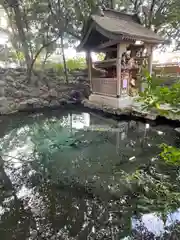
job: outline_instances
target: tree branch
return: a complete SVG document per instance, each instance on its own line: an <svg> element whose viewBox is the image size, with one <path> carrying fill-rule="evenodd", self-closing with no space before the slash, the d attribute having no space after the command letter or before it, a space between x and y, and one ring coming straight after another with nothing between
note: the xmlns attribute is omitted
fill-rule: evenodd
<svg viewBox="0 0 180 240"><path fill-rule="evenodd" d="M31 65L29 69L28 70L28 80L32 79L31 78L32 70L37 58L44 48L48 47L49 45L55 42L56 42L59 37L60 36L57 37L53 40L41 46L41 47L36 53L31 63Z"/></svg>
<svg viewBox="0 0 180 240"><path fill-rule="evenodd" d="M155 7L156 1L157 0L152 0L150 9L149 14L149 19L148 28L151 28L153 17L153 12Z"/></svg>

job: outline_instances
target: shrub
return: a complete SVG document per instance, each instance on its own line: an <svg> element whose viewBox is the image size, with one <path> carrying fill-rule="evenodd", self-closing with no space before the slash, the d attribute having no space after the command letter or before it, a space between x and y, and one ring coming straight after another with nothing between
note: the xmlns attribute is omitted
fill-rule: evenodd
<svg viewBox="0 0 180 240"><path fill-rule="evenodd" d="M71 70L80 69L84 69L86 67L86 63L85 58L81 57L78 58L68 59L66 63L67 64L67 68L71 71Z"/></svg>
<svg viewBox="0 0 180 240"><path fill-rule="evenodd" d="M66 65L69 72L70 72L76 69L84 69L86 67L86 63L85 58L81 57L77 58L69 59L66 61ZM64 68L63 63L55 63L50 61L45 64L45 69L49 69L51 68L58 72L57 73L62 75L63 73L64 75Z"/></svg>

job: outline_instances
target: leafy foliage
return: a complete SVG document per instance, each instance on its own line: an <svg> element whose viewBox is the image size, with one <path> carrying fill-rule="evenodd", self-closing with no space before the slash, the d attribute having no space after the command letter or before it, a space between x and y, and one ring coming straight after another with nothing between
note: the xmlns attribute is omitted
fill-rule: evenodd
<svg viewBox="0 0 180 240"><path fill-rule="evenodd" d="M81 57L79 58L67 59L66 62L67 67L70 72L74 70L80 69L84 69L86 66L85 58ZM49 68L53 68L58 73L61 75L64 74L64 67L63 63L57 63L50 62L46 63L44 67L47 69Z"/></svg>
<svg viewBox="0 0 180 240"><path fill-rule="evenodd" d="M69 59L67 61L67 65L68 69L72 70L79 69L84 69L86 67L86 63L85 58L81 57L77 58Z"/></svg>
<svg viewBox="0 0 180 240"><path fill-rule="evenodd" d="M156 162L152 163L148 166L141 167L131 174L121 171L120 177L122 182L123 178L131 194L135 196L137 200L136 205L136 211L141 213L141 214L145 213L149 213L156 212L156 214L160 215L163 219L166 218L167 214L173 212L178 208L180 204L180 200L179 175L178 169L173 170L174 162L171 164L172 168L169 168L169 172L164 173L162 169L166 168L169 164L169 160L166 162L161 162L160 159L157 159ZM176 184L173 183L176 181Z"/></svg>
<svg viewBox="0 0 180 240"><path fill-rule="evenodd" d="M160 106L162 104L169 104L173 110L174 107L175 109L179 107L180 99L180 82L178 81L170 86L168 86L168 87L163 84L164 82L164 80L155 76L151 76L148 74L146 74L144 80L144 81L146 85L145 90L141 93L140 94L140 99L139 99L143 104L145 109L150 109L154 107L158 110L161 111Z"/></svg>
<svg viewBox="0 0 180 240"><path fill-rule="evenodd" d="M74 1L67 0L39 1L35 0L33 1L25 0L21 1L17 0L12 4L10 0L1 3L1 6L6 12L9 24L8 28L11 30L8 32L13 48L19 52L23 52L26 61L27 67L32 67L31 65L35 58L43 51L46 59L47 56L53 52L55 48L59 45L58 38L63 37L69 44L76 43L80 40L87 29L88 20L91 13L97 10L97 6L116 7L118 10L132 12L137 12L143 24L147 27L164 34L169 39L175 39L178 48L179 34L179 8L179 0L174 0L170 1L166 0L161 1L151 0L146 1L138 0L114 0L110 1L104 0L90 0L86 1L82 0Z"/></svg>
<svg viewBox="0 0 180 240"><path fill-rule="evenodd" d="M145 109L149 109L151 110L153 108L157 110L161 115L163 115L167 116L170 112L174 114L174 109L176 114L180 115L180 82L177 82L173 84L169 87L159 85L161 81L157 81L157 78L153 76L148 76L150 75L146 74L145 81L147 85L144 92L140 94L139 102L140 101L142 102ZM174 165L179 165L180 163L180 149L164 144L160 146L162 150L160 154L161 158L167 163ZM161 107L162 104L167 104L171 107L170 108L166 110Z"/></svg>
<svg viewBox="0 0 180 240"><path fill-rule="evenodd" d="M160 157L167 163L173 165L175 165L180 166L180 149L177 148L172 146L168 146L167 144L163 144L160 146L163 151L160 153Z"/></svg>

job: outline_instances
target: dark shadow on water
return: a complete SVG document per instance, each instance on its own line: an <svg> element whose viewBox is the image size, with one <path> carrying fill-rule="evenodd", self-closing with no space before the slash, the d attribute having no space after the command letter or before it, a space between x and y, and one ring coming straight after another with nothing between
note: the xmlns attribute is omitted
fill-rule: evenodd
<svg viewBox="0 0 180 240"><path fill-rule="evenodd" d="M180 168L167 165L159 159L158 155L160 151L159 146L162 142L176 146L180 146L179 137L172 127L162 125L153 127L148 123L133 121L120 121L85 111L68 109L60 112L56 111L41 113L33 113L26 116L21 114L10 118L2 118L0 135L1 139L0 178L0 233L1 239L31 240L35 239L42 240L68 239L72 240L119 239L125 240L134 239L144 240L163 239L180 239L180 206L179 202L180 178Z"/></svg>

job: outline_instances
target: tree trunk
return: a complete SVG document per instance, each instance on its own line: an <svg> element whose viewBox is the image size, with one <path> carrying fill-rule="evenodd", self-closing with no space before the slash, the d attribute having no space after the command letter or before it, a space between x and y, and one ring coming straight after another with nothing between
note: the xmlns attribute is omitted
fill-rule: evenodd
<svg viewBox="0 0 180 240"><path fill-rule="evenodd" d="M61 45L62 53L63 61L64 71L66 82L67 84L68 82L68 74L66 62L65 54L64 50L64 46L63 35L61 35Z"/></svg>
<svg viewBox="0 0 180 240"><path fill-rule="evenodd" d="M44 70L46 62L49 56L48 57L48 52L46 52L46 54L42 64L42 67Z"/></svg>
<svg viewBox="0 0 180 240"><path fill-rule="evenodd" d="M29 82L31 80L32 72L33 68L37 58L38 58L39 55L45 47L47 47L54 42L57 41L58 37L57 38L41 46L41 47L36 53L33 59L31 60L29 68L27 70L27 76Z"/></svg>
<svg viewBox="0 0 180 240"><path fill-rule="evenodd" d="M22 21L21 12L19 8L19 5L15 4L13 7L14 11L16 24L18 31L21 42L24 55L26 63L27 69L29 69L31 65L32 60L31 59L30 55L29 54L29 50L28 46L27 41L23 27Z"/></svg>
<svg viewBox="0 0 180 240"><path fill-rule="evenodd" d="M104 0L104 3L105 7L112 9L115 9L115 1L117 0Z"/></svg>
<svg viewBox="0 0 180 240"><path fill-rule="evenodd" d="M115 4L116 0L112 0L110 1L111 5L110 8L113 9L115 9L116 2Z"/></svg>
<svg viewBox="0 0 180 240"><path fill-rule="evenodd" d="M88 68L89 61L87 51L86 54L86 67Z"/></svg>
<svg viewBox="0 0 180 240"><path fill-rule="evenodd" d="M146 26L150 29L151 29L153 18L153 14L156 2L156 0L152 0L152 1L149 13L149 19L148 26Z"/></svg>

